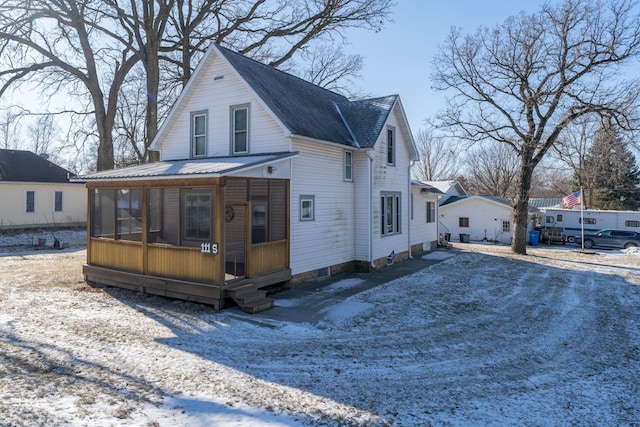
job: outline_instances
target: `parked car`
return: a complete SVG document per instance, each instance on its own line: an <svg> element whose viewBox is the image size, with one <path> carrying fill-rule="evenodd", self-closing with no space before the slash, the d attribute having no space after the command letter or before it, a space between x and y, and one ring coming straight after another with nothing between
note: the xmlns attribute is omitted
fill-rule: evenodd
<svg viewBox="0 0 640 427"><path fill-rule="evenodd" d="M632 231L621 230L605 229L592 234L584 234L584 248L590 249L594 247L611 248L627 248L640 246L640 234ZM577 236L575 243L581 244L581 238Z"/></svg>

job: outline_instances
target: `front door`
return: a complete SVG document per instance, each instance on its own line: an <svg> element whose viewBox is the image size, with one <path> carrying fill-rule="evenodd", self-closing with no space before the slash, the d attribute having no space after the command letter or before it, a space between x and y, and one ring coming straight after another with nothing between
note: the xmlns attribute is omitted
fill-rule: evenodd
<svg viewBox="0 0 640 427"><path fill-rule="evenodd" d="M246 269L246 239L247 213L247 205L238 204L234 205L226 205L225 212L225 234L226 238L225 247L225 282L244 277Z"/></svg>

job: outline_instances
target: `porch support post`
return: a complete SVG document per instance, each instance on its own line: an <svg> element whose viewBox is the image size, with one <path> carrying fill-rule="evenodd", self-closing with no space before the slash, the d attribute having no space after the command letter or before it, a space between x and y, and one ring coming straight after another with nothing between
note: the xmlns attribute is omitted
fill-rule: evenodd
<svg viewBox="0 0 640 427"><path fill-rule="evenodd" d="M146 185L142 185L142 233L141 237L142 251L142 274L146 276L148 269L148 234L149 228L148 224L149 210L148 198L147 197L148 189Z"/></svg>
<svg viewBox="0 0 640 427"><path fill-rule="evenodd" d="M215 234L218 245L218 253L215 258L218 264L218 273L219 271L218 283L222 286L225 282L226 264L225 266L226 250L225 219L225 208L226 204L225 195L226 179L222 178L218 180L215 186L215 225Z"/></svg>

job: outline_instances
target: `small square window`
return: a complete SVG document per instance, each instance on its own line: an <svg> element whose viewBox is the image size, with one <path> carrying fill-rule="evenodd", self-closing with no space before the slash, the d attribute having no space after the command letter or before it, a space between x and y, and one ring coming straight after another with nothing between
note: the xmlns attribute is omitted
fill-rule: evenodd
<svg viewBox="0 0 640 427"><path fill-rule="evenodd" d="M309 195L300 196L300 221L315 221L315 196Z"/></svg>
<svg viewBox="0 0 640 427"><path fill-rule="evenodd" d="M467 217L460 217L459 220L459 227L464 228L468 228L469 226L469 218Z"/></svg>

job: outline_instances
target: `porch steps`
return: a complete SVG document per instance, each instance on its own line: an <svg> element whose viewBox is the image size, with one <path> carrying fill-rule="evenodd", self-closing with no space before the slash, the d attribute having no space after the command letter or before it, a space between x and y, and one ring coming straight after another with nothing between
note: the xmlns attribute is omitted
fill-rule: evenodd
<svg viewBox="0 0 640 427"><path fill-rule="evenodd" d="M258 288L258 285L253 283L238 283L240 284L228 286L225 290L229 297L231 297L238 305L243 310L248 313L253 314L267 310L274 307L274 299L267 297L267 291Z"/></svg>

